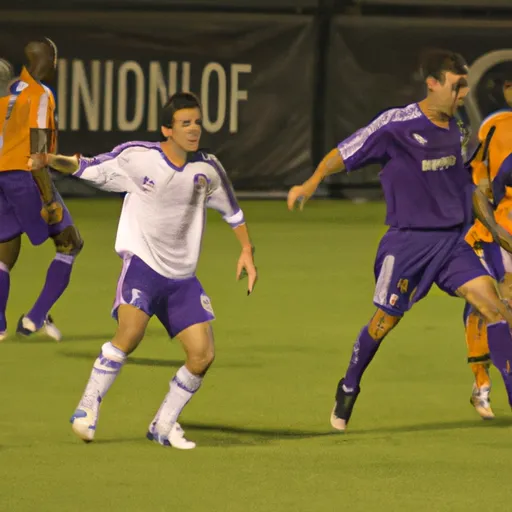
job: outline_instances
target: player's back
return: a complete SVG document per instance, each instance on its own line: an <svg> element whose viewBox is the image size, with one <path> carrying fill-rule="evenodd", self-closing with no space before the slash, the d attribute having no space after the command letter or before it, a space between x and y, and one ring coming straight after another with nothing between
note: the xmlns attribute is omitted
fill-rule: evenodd
<svg viewBox="0 0 512 512"><path fill-rule="evenodd" d="M19 78L12 84L9 90L10 95L3 98L0 108L0 121L2 140L0 151L0 172L14 170L28 170L28 161L27 157L32 151L31 142L31 129L36 128L47 130L48 152L55 151L55 120L54 116L55 108L53 96L50 90L31 76L25 68Z"/></svg>
<svg viewBox="0 0 512 512"><path fill-rule="evenodd" d="M434 124L428 119L417 104L412 104L405 107L391 109L381 114L370 124L339 145L339 149L348 171L361 167L370 163L380 163L382 167L380 176L387 206L386 223L393 227L404 229L441 229L457 227L468 223L470 218L470 197L471 177L463 162L461 147L461 133L455 119L450 120L449 128L445 129Z"/></svg>

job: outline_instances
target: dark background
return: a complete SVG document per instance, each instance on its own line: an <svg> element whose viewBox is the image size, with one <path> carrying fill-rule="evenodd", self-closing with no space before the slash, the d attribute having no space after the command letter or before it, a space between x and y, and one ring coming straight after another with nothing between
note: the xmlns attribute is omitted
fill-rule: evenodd
<svg viewBox="0 0 512 512"><path fill-rule="evenodd" d="M258 192L269 197L308 177L325 152L387 107L407 104L420 99L424 89L416 73L419 52L428 47L444 47L463 53L471 66L472 96L464 114L475 129L484 116L497 107L489 101L489 76L497 62L511 60L512 0L182 0L19 0L14 4L0 1L0 56L11 61L18 70L23 60L23 44L36 37L48 36L58 44L60 63L55 89L58 102L60 151L93 154L105 151L126 140L158 140L157 112L164 99L175 90L190 89L201 97L206 114L204 145L216 153L227 169L237 190L246 194ZM335 197L380 197L377 169L369 168L349 176L333 176L324 191ZM92 193L84 184L63 181L60 185L65 194ZM473 66L484 56L483 65Z"/></svg>

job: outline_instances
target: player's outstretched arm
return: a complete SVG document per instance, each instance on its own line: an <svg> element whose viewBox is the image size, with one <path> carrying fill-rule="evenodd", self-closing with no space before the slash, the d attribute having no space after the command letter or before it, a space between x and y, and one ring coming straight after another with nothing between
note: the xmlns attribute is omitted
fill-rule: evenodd
<svg viewBox="0 0 512 512"><path fill-rule="evenodd" d="M323 179L327 176L335 173L344 171L345 169L344 163L339 151L338 148L333 148L322 160L311 177L301 185L295 186L290 189L287 200L288 209L293 210L297 201L299 204L299 209L302 210L306 202L314 193Z"/></svg>
<svg viewBox="0 0 512 512"><path fill-rule="evenodd" d="M68 156L57 154L49 154L41 153L31 155L29 162L29 169L33 170L43 167L48 166L64 174L69 174L86 181L97 188L105 191L114 192L132 192L136 191L136 187L125 168L127 160L121 158L122 150L118 152L87 158L78 155Z"/></svg>
<svg viewBox="0 0 512 512"><path fill-rule="evenodd" d="M72 174L79 170L79 160L77 156L66 156L58 154L49 154L39 153L31 155L29 162L29 167L33 173L34 172L42 168L51 167L57 171L64 174Z"/></svg>

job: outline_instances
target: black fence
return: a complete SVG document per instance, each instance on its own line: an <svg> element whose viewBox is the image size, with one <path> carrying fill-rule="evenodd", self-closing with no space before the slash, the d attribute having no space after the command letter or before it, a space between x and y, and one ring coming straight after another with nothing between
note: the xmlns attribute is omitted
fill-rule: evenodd
<svg viewBox="0 0 512 512"><path fill-rule="evenodd" d="M217 154L227 169L238 191L280 191L308 177L323 154L386 107L408 104L421 98L423 87L416 74L418 54L427 46L446 47L463 53L471 65L472 93L466 113L475 128L492 105L487 104L488 78L494 66L512 58L509 40L512 22L475 19L378 17L316 14L266 14L235 12L117 11L40 11L17 10L3 12L0 21L0 55L20 67L24 43L33 37L50 36L59 46L58 82L56 86L61 151L97 154L127 140L159 140L158 113L160 106L171 93L180 90L192 90L200 96L204 111L204 144ZM329 182L331 192L349 195L351 189L368 189L367 196L374 196L378 186L377 169L370 168L349 176L333 176ZM61 184L65 191L83 193L73 179L72 184Z"/></svg>

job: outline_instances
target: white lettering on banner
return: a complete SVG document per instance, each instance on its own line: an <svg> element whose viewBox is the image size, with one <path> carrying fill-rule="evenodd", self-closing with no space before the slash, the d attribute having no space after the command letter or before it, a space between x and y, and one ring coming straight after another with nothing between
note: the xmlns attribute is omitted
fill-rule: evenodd
<svg viewBox="0 0 512 512"><path fill-rule="evenodd" d="M193 89L198 95L202 104L205 132L214 133L227 128L231 134L239 131L241 103L249 100L248 90L243 88L244 77L252 72L252 65L243 63L222 64L217 62L209 62L198 70L189 62L170 61L166 63L155 61L143 64L136 61L115 62L114 60L90 61L59 59L58 98L59 130L116 131L159 131L159 109L171 95L178 91L191 91L192 70L195 78Z"/></svg>
<svg viewBox="0 0 512 512"><path fill-rule="evenodd" d="M216 133L221 129L224 123L226 114L226 98L227 94L226 87L226 74L223 67L217 63L209 63L203 70L201 85L201 103L203 111L203 123L205 130L211 133ZM213 73L217 74L218 86L217 111L215 121L210 120L210 105L209 101L210 87L210 81Z"/></svg>
<svg viewBox="0 0 512 512"><path fill-rule="evenodd" d="M144 73L140 65L134 61L127 61L121 65L118 71L117 110L117 123L119 131L135 131L139 129L142 123L144 114L145 83L144 78ZM128 77L130 72L134 74L135 78L135 89L134 114L132 119L128 121L127 112L129 106L127 101L128 91Z"/></svg>
<svg viewBox="0 0 512 512"><path fill-rule="evenodd" d="M71 130L78 130L80 123L80 101L82 104L86 119L90 130L97 131L99 127L100 85L99 75L100 73L100 61L92 61L90 68L90 74L91 78L90 85L86 77L85 67L82 61L73 60L72 65L72 69L71 74L74 78L72 82L71 95Z"/></svg>

